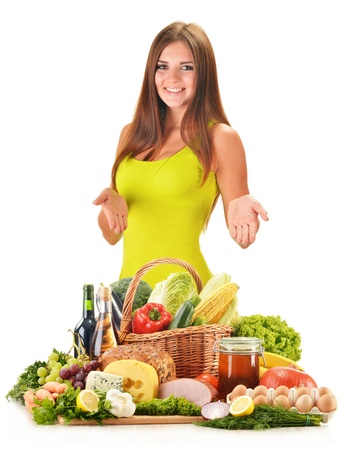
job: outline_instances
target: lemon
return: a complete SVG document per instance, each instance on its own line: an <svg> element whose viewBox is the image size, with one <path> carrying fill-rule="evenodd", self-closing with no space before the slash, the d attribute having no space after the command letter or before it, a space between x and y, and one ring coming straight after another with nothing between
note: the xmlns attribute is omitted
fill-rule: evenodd
<svg viewBox="0 0 345 450"><path fill-rule="evenodd" d="M248 395L243 395L236 398L236 399L231 402L229 411L231 415L236 416L246 416L251 414L254 410L254 401L252 397Z"/></svg>
<svg viewBox="0 0 345 450"><path fill-rule="evenodd" d="M88 389L83 389L85 390L81 390L77 396L76 400L76 404L78 408L85 412L98 412L99 397L95 391Z"/></svg>

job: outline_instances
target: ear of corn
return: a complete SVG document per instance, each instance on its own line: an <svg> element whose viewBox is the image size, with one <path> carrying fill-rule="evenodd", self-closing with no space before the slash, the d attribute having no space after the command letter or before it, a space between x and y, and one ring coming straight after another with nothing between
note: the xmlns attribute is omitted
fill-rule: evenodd
<svg viewBox="0 0 345 450"><path fill-rule="evenodd" d="M229 306L226 309L224 313L219 320L218 323L223 325L232 326L238 319L238 314L239 316L238 309L238 298L237 294L235 294L233 299Z"/></svg>
<svg viewBox="0 0 345 450"><path fill-rule="evenodd" d="M205 285L199 294L200 299L205 299L207 296L213 292L219 287L226 284L231 282L231 276L228 274L224 272L219 272L221 273L217 273L210 278Z"/></svg>
<svg viewBox="0 0 345 450"><path fill-rule="evenodd" d="M197 317L204 317L209 324L218 323L218 322L234 299L239 287L236 283L229 282L221 286L216 289L199 303L199 304L195 309L192 321Z"/></svg>

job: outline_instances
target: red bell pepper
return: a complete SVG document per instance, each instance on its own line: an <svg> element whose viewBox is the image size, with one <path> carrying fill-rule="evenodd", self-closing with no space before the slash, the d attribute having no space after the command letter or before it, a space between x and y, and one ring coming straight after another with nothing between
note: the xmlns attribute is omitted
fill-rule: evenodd
<svg viewBox="0 0 345 450"><path fill-rule="evenodd" d="M150 333L162 331L167 329L172 319L171 313L166 310L163 304L149 302L144 305L136 310L133 317L132 324L132 331L137 334Z"/></svg>

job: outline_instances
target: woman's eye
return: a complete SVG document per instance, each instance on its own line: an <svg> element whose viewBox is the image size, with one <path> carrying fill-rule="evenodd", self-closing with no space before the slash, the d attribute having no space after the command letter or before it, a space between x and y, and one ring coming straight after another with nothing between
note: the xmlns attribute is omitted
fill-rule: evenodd
<svg viewBox="0 0 345 450"><path fill-rule="evenodd" d="M167 70L169 69L168 65L164 64L157 64L156 69L157 70ZM185 66L181 66L181 70L186 71L194 70L194 67L190 65L183 65Z"/></svg>

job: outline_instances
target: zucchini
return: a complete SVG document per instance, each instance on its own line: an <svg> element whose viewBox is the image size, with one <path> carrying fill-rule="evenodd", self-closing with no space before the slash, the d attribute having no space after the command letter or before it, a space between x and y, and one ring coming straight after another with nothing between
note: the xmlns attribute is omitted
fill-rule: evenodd
<svg viewBox="0 0 345 450"><path fill-rule="evenodd" d="M195 318L191 325L194 326L198 326L203 325L207 323L207 320L203 317L199 316Z"/></svg>
<svg viewBox="0 0 345 450"><path fill-rule="evenodd" d="M192 322L192 318L195 310L195 307L199 304L201 300L198 295L193 295L190 299L183 302L178 309L169 325L168 329L170 330L178 328L182 328L190 326Z"/></svg>

